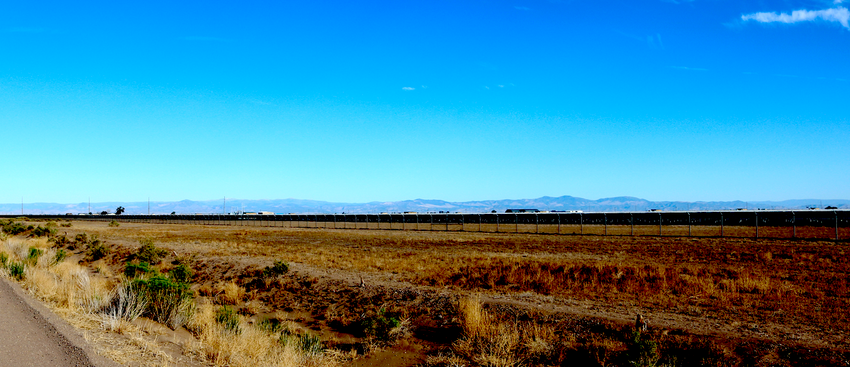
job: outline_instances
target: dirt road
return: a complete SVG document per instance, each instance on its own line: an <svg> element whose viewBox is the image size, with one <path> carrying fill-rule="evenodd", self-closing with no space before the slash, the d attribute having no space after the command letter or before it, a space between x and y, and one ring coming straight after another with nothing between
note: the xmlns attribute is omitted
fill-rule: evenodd
<svg viewBox="0 0 850 367"><path fill-rule="evenodd" d="M117 365L95 354L79 332L44 306L33 299L16 284L12 283L6 279L0 278L0 366L82 366L109 367Z"/></svg>

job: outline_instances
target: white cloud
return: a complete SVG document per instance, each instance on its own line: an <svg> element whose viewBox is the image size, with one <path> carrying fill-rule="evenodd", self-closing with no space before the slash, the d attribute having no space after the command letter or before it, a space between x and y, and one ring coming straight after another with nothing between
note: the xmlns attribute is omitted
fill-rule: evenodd
<svg viewBox="0 0 850 367"><path fill-rule="evenodd" d="M840 4L844 2L844 0L834 0L834 2L832 3L836 4Z"/></svg>
<svg viewBox="0 0 850 367"><path fill-rule="evenodd" d="M400 89L407 91L412 91L416 89L412 87L411 87L403 87Z"/></svg>
<svg viewBox="0 0 850 367"><path fill-rule="evenodd" d="M741 18L743 21L754 20L761 23L768 23L777 22L789 24L806 21L814 21L819 19L830 22L838 22L845 28L850 29L850 12L847 8L841 7L813 11L809 10L797 10L790 13L792 14L771 12L762 12L742 15Z"/></svg>

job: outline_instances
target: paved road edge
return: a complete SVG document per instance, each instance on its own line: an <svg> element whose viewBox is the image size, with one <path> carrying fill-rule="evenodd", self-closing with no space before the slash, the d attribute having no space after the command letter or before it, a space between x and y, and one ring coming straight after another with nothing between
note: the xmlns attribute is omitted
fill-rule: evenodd
<svg viewBox="0 0 850 367"><path fill-rule="evenodd" d="M0 277L0 287L8 287L16 297L29 307L38 318L55 331L58 337L69 344L72 348L77 349L85 355L92 366L97 367L118 367L120 365L105 357L98 355L90 344L85 339L83 335L83 331L74 327L53 312L42 303L34 298L28 293L18 284L4 277Z"/></svg>

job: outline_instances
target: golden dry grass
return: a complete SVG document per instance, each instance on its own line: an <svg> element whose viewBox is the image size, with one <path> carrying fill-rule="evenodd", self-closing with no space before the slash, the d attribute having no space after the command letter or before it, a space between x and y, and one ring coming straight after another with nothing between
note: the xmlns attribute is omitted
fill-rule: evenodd
<svg viewBox="0 0 850 367"><path fill-rule="evenodd" d="M850 273L850 253L839 243L826 241L756 240L747 239L567 236L397 231L368 231L178 225L153 225L129 223L117 229L108 227L103 223L76 223L73 230L99 234L101 238L132 244L146 237L177 253L228 258L278 259L312 266L319 269L337 269L359 273L391 274L400 279L419 284L483 291L564 296L575 299L605 302L625 302L642 307L658 307L689 313L696 309L700 314L733 319L746 314L745 322L756 322L783 310L781 322L793 322L831 328L837 327L850 331L850 317L842 310L850 307L850 300L842 296L850 286L850 282L844 274Z"/></svg>
<svg viewBox="0 0 850 367"><path fill-rule="evenodd" d="M506 367L519 365L522 361L520 355L520 348L523 342L518 325L514 323L503 323L494 320L483 310L481 300L472 296L461 300L458 305L460 322L463 329L463 336L452 345L455 352L481 366ZM528 342L534 344L533 340Z"/></svg>
<svg viewBox="0 0 850 367"><path fill-rule="evenodd" d="M190 346L190 352L199 356L202 360L217 366L251 367L258 366L276 366L285 367L308 366L338 366L347 358L339 352L332 350L320 353L304 352L297 343L280 343L279 335L271 334L243 321L239 325L239 333L229 330L216 320L216 312L217 306L209 303L199 305L198 310L190 323L189 328L195 332L199 341Z"/></svg>
<svg viewBox="0 0 850 367"><path fill-rule="evenodd" d="M133 249L141 238L149 238L179 256L193 254L202 259L212 258L268 264L277 259L323 269L363 273L466 293L529 295L591 302L600 307L651 308L672 314L694 315L744 325L756 325L763 322L828 330L850 330L850 321L844 311L850 304L847 298L850 253L834 242L699 238L562 236L465 233L445 233L220 227L129 224L116 228L97 223L75 223L73 231L100 235L101 239ZM474 306L458 304L465 335L453 344L453 353L431 358L433 365L452 365L462 360L480 365L503 365L560 363L559 353L578 353L599 365L622 362L625 339L612 336L575 340L568 331L531 323L519 323L482 314L475 316ZM231 357L240 350L223 340L224 336L215 334L207 345L200 345L193 349L215 363L264 360L274 364L279 359L254 355ZM217 295L223 304L245 299L235 283L227 292L227 281L202 287L201 294ZM345 319L344 308L331 306L322 311L328 320ZM235 352L212 349L231 345Z"/></svg>
<svg viewBox="0 0 850 367"><path fill-rule="evenodd" d="M552 325L535 323L530 321L520 322L496 318L483 308L483 304L477 295L459 299L458 306L459 323L463 330L461 337L452 345L454 353L480 366L554 365L561 365L565 352L576 353L580 348L591 349L586 346L579 346L572 334L558 333ZM435 365L448 362L436 360L429 362Z"/></svg>
<svg viewBox="0 0 850 367"><path fill-rule="evenodd" d="M145 366L167 365L174 362L172 357L161 349L155 335L151 338L150 331L141 329L123 316L122 310L115 314L114 306L109 306L114 298L133 289L126 283L116 283L101 275L111 273L109 266L103 260L91 265L101 274L93 274L85 267L69 259L59 262L55 261L57 250L49 247L46 241L11 237L3 240L0 250L11 262L27 262L31 247L39 249L44 252L38 259L25 267L25 275L21 281L23 287L75 326L88 331L86 338L100 344L99 353L121 364L135 364ZM334 350L320 351L305 351L296 343L281 344L276 336L248 324L241 325L239 334L226 332L216 320L210 304L201 304L188 325L196 334L197 340L189 344L186 352L214 365L239 366L335 366L352 357ZM245 297L245 290L231 281L219 285L219 298L230 305L238 303Z"/></svg>
<svg viewBox="0 0 850 367"><path fill-rule="evenodd" d="M245 289L231 281L223 284L219 297L225 305L226 304L234 305L241 302L245 296Z"/></svg>

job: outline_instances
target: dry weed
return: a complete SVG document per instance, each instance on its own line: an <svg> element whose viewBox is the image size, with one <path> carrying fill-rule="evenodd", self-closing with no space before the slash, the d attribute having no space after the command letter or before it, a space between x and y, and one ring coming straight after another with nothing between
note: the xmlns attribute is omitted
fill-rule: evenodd
<svg viewBox="0 0 850 367"><path fill-rule="evenodd" d="M218 298L224 304L232 305L236 305L244 299L245 295L245 289L232 281L226 283L221 286Z"/></svg>
<svg viewBox="0 0 850 367"><path fill-rule="evenodd" d="M452 345L456 353L482 366L506 367L519 365L522 361L520 350L522 340L520 331L516 324L498 322L492 319L482 308L482 304L477 295L460 300L458 306L460 322L463 329L463 336Z"/></svg>
<svg viewBox="0 0 850 367"><path fill-rule="evenodd" d="M553 343L558 340L555 335L554 330L550 325L544 325L532 324L525 328L525 337L523 338L522 345L529 357L540 360L549 359L555 350L555 346Z"/></svg>
<svg viewBox="0 0 850 367"><path fill-rule="evenodd" d="M237 333L229 332L216 319L216 306L208 303L199 306L188 326L197 336L199 343L193 344L190 348L194 353L213 365L221 366L334 366L340 363L333 353L315 353L303 350L297 343L282 343L273 335L252 325L242 322Z"/></svg>
<svg viewBox="0 0 850 367"><path fill-rule="evenodd" d="M464 359L453 354L443 354L441 353L435 356L428 356L423 364L424 367L463 367L467 366L468 362Z"/></svg>

